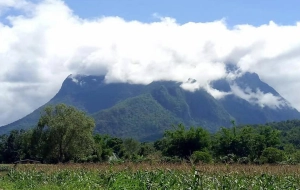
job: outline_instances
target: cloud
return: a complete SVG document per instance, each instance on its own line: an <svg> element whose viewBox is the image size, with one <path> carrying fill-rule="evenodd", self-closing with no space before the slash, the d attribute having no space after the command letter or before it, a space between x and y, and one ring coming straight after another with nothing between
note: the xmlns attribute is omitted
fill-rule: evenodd
<svg viewBox="0 0 300 190"><path fill-rule="evenodd" d="M283 98L276 96L271 93L264 93L259 89L253 90L255 89L250 89L249 87L245 89L240 88L237 84L233 83L230 87L231 87L232 93L241 98L251 103L252 104L257 105L263 108L267 106L271 108L276 109L288 106L290 106Z"/></svg>
<svg viewBox="0 0 300 190"><path fill-rule="evenodd" d="M21 8L29 4L29 2L25 0L1 0L0 3L0 8L8 8L6 7L10 8L12 7L15 8Z"/></svg>
<svg viewBox="0 0 300 190"><path fill-rule="evenodd" d="M300 42L300 23L288 26L280 26L273 22L257 27L249 25L239 25L232 28L227 28L225 20L203 23L196 23L192 22L180 24L173 18L157 16L160 20L150 23L145 23L138 21L127 21L118 17L103 17L90 20L81 18L73 13L71 9L63 2L59 0L44 0L34 4L24 0L3 0L0 4L0 11L7 7L21 11L18 15L5 14L9 24L0 23L0 116L0 126L9 123L27 114L49 100L59 89L63 80L71 73L77 73L91 75L106 75L106 82L122 82L146 84L158 80L171 80L183 82L183 88L191 90L203 88L216 97L221 98L227 94L210 87L210 82L228 76L226 69L229 63L234 64L243 72L249 71L258 73L263 80L272 86L296 107L300 110L300 101L297 96L300 85L300 56L299 52ZM251 96L262 98L263 105L280 106L280 101L274 97L256 90ZM189 78L195 79L197 83L186 83ZM236 77L237 73L231 73L231 77ZM241 92L232 90L237 94Z"/></svg>
<svg viewBox="0 0 300 190"><path fill-rule="evenodd" d="M25 0L1 0L0 3L0 18L1 20L1 16L6 15L4 14L8 12L12 9L14 9L16 14L18 11L15 10L22 10L22 11L27 12L34 6L33 3L30 2ZM10 17L8 15L7 19L9 20Z"/></svg>

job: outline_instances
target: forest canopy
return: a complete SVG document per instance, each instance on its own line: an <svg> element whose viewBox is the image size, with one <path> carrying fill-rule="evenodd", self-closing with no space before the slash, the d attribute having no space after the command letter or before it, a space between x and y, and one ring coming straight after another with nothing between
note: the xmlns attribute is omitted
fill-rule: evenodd
<svg viewBox="0 0 300 190"><path fill-rule="evenodd" d="M93 119L85 113L73 107L62 104L54 106L49 106L44 109L37 125L33 129L27 130L13 130L8 134L0 135L0 162L5 163L12 163L19 160L29 159L41 161L43 163L88 162L119 161L129 160L134 161L146 161L153 160L165 162L174 162L181 161L210 163L215 162L231 163L235 162L240 163L255 163L259 164L268 163L300 163L300 121L295 120L280 122L268 123L264 125L254 125L236 126L234 122L232 128L225 128L221 127L219 131L215 133L210 133L206 130L200 127L187 127L181 124L172 127L172 129L165 131L163 137L154 142L140 142L132 138L120 138L111 136L104 134L93 134L95 123Z"/></svg>

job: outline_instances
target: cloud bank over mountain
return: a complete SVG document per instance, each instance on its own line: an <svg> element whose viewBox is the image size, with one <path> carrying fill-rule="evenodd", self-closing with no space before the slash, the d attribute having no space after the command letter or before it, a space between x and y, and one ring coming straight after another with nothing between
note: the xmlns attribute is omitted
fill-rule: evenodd
<svg viewBox="0 0 300 190"><path fill-rule="evenodd" d="M83 19L73 13L71 9L60 0L45 0L35 4L24 0L2 0L0 4L0 63L0 126L9 123L29 113L50 99L58 90L63 80L71 73L77 73L91 75L106 75L106 82L122 82L148 84L153 81L164 80L170 80L182 82L182 87L189 90L203 88L219 99L228 93L218 91L210 86L210 82L226 77L230 79L238 76L235 72L229 73L227 69L228 64L232 64L238 67L240 73L249 71L258 73L262 80L272 86L295 107L300 111L300 100L297 96L300 92L300 42L300 22L287 26L278 25L272 21L257 27L249 25L239 25L229 28L225 20L203 23L177 23L175 19L166 17L160 18L155 22L145 23L138 21L127 21L118 17L103 17L90 20ZM283 104L280 99L270 94L263 94L259 89L247 94L234 85L231 93L262 106L279 107ZM192 83L189 79L196 79Z"/></svg>

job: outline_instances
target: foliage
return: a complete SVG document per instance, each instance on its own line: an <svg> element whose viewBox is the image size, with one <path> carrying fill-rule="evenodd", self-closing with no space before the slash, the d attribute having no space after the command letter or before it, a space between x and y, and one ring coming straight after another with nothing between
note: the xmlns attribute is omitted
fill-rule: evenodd
<svg viewBox="0 0 300 190"><path fill-rule="evenodd" d="M39 121L37 129L40 131L40 136L41 140L46 142L42 144L46 147L43 148L48 152L44 153L44 154L48 160L53 160L57 159L58 162L65 162L70 160L79 159L85 156L90 153L93 145L93 140L92 133L95 126L94 121L91 117L85 115L85 113L80 111L73 107L64 105L65 104L59 104L54 107L50 106L45 108Z"/></svg>
<svg viewBox="0 0 300 190"><path fill-rule="evenodd" d="M285 160L285 155L284 151L280 150L276 148L271 147L267 147L269 148L264 149L260 158L260 161L263 163L277 163L281 162Z"/></svg>
<svg viewBox="0 0 300 190"><path fill-rule="evenodd" d="M192 155L191 154L191 159L192 159L194 163L200 163L198 162L207 163L211 163L212 161L212 157L210 153L205 151L206 152L202 151L194 151Z"/></svg>
<svg viewBox="0 0 300 190"><path fill-rule="evenodd" d="M213 149L216 156L226 156L232 154L240 158L243 157L249 157L252 161L259 158L261 155L263 150L268 147L274 147L280 143L279 135L280 135L279 131L272 128L268 126L262 126L255 128L248 126L238 128L234 127L230 129L225 128L221 128L220 132L217 132L214 138L214 143Z"/></svg>
<svg viewBox="0 0 300 190"><path fill-rule="evenodd" d="M155 148L153 143L147 143L143 142L145 143L141 143L139 152L138 154L145 157L155 153L157 150Z"/></svg>
<svg viewBox="0 0 300 190"><path fill-rule="evenodd" d="M125 138L123 142L125 154L124 157L128 159L132 159L136 157L137 157L138 153L140 150L140 143L137 141L131 138L127 138L126 140Z"/></svg>
<svg viewBox="0 0 300 190"><path fill-rule="evenodd" d="M1 153L2 153L0 157L1 158L7 162L13 162L17 160L28 158L30 157L30 144L31 132L33 131L26 131L22 130L18 131L19 130L12 130L9 135L2 135L0 138L0 145Z"/></svg>
<svg viewBox="0 0 300 190"><path fill-rule="evenodd" d="M181 122L181 120L177 119L171 112L165 109L149 94L145 94L143 95L127 99L118 103L112 107L93 114L97 126L95 130L98 133L105 134L112 134L121 138L132 138L137 139L141 141L152 141L161 137L166 129L169 129L172 124L176 124Z"/></svg>
<svg viewBox="0 0 300 190"><path fill-rule="evenodd" d="M200 150L198 151L209 149L211 144L210 143L210 137L209 133L205 130L201 128L196 128L192 127L188 130L185 130L185 127L181 124L180 124L172 130L166 131L162 140L162 151L164 155L169 156L177 156L183 158L188 158L195 151Z"/></svg>
<svg viewBox="0 0 300 190"><path fill-rule="evenodd" d="M216 163L240 163L244 164L257 163L255 164L266 163L295 164L300 163L300 151L296 133L300 127L299 123L295 121L287 121L284 127L285 122L273 123L266 125L258 125L236 126L234 122L232 128L221 128L217 133L213 134L200 127L196 127L187 128L182 124L174 126L172 130L166 130L162 138L154 142L140 142L133 138L118 138L113 136L101 134L92 134L93 124L93 120L82 112L66 105L59 105L55 107L49 107L44 110L37 127L31 130L13 130L8 134L0 136L0 162L5 163L12 163L19 160L27 159L38 160L46 163L69 162L105 162L113 158L116 162L124 162L129 161L140 162L145 161L153 163L157 162L178 163L185 162L190 159L196 162L210 162L211 159Z"/></svg>
<svg viewBox="0 0 300 190"><path fill-rule="evenodd" d="M140 164L126 164L109 166L98 165L40 165L32 167L28 166L11 170L1 174L0 186L4 189L43 189L106 189L110 190L119 189L135 189L139 190L154 189L243 189L299 189L300 185L299 166L286 167L278 166L271 167L251 166L246 165L242 166L227 166L209 165L190 167L181 164L165 165L159 165L155 166Z"/></svg>

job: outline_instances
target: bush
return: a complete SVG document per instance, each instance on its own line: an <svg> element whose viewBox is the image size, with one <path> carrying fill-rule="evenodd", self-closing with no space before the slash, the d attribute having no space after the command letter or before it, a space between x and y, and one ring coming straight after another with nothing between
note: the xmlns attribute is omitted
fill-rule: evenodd
<svg viewBox="0 0 300 190"><path fill-rule="evenodd" d="M238 163L241 164L249 164L250 163L250 159L247 157L240 157L242 158L238 158Z"/></svg>
<svg viewBox="0 0 300 190"><path fill-rule="evenodd" d="M211 163L212 161L212 157L210 153L202 151L194 151L191 157L194 163L200 163L198 162L207 163Z"/></svg>
<svg viewBox="0 0 300 190"><path fill-rule="evenodd" d="M231 164L232 164L238 161L238 159L236 155L234 154L228 154L228 155L221 157L220 156L220 160L222 163Z"/></svg>
<svg viewBox="0 0 300 190"><path fill-rule="evenodd" d="M260 158L260 162L263 163L276 163L281 162L285 160L285 155L284 151L280 150L276 148L271 147L267 147L269 148L264 149Z"/></svg>
<svg viewBox="0 0 300 190"><path fill-rule="evenodd" d="M299 150L295 152L292 154L293 161L296 163L300 163L300 151Z"/></svg>

